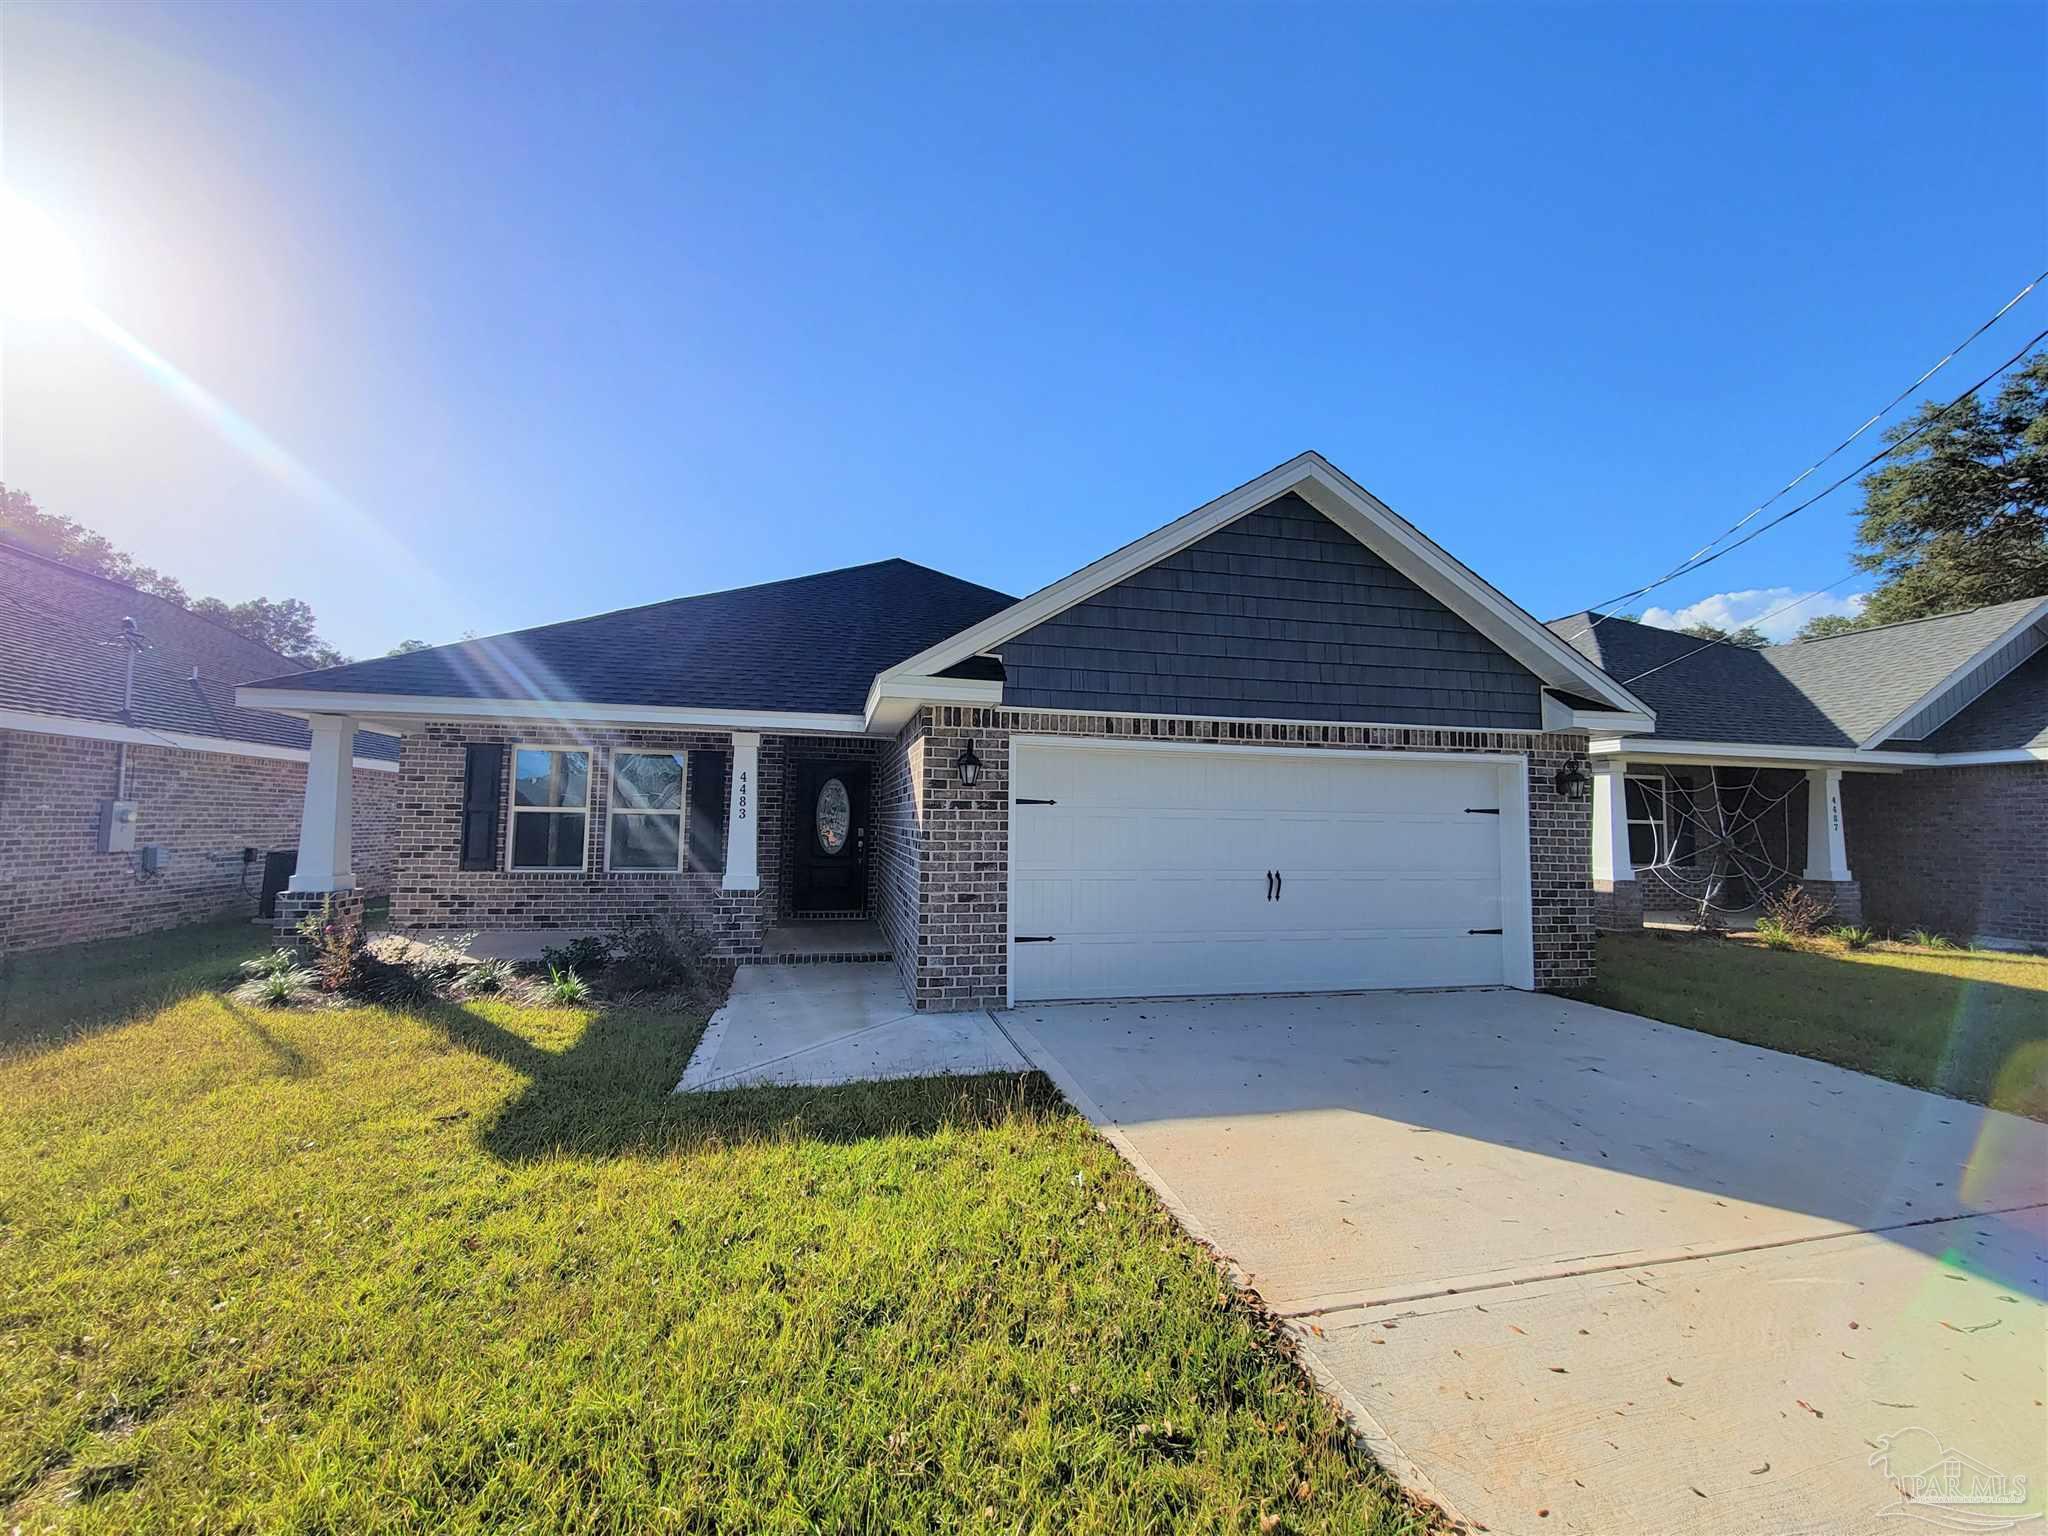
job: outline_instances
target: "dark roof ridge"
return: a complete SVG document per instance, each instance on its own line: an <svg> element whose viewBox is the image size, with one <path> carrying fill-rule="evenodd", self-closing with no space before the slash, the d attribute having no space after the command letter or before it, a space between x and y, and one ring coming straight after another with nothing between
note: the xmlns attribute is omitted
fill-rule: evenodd
<svg viewBox="0 0 2048 1536"><path fill-rule="evenodd" d="M459 645L473 645L541 630L554 629L678 604L809 582L889 565L903 565L1015 601L997 590L898 555L881 559L731 587L677 595L561 619L435 644L427 649L444 649ZM372 657L339 665L352 666L387 658Z"/></svg>
<svg viewBox="0 0 2048 1536"><path fill-rule="evenodd" d="M1929 615L1863 626L1826 635L1798 638L1766 649L1780 650L1802 645L1814 645L1919 624L1954 618L1995 608L2048 601L2048 593L2035 597L2007 600L1997 603L1979 604Z"/></svg>

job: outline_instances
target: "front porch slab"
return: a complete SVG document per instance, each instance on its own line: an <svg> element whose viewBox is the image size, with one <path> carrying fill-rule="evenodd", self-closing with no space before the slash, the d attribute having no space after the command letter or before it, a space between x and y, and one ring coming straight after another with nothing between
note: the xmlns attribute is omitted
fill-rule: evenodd
<svg viewBox="0 0 2048 1536"><path fill-rule="evenodd" d="M916 1012L906 999L895 967L886 964L798 965L759 964L739 969L727 1002L713 1015L676 1091L710 1091L751 1085L831 1085L874 1080L1029 1070L1017 1051L984 1013L934 1014Z"/></svg>

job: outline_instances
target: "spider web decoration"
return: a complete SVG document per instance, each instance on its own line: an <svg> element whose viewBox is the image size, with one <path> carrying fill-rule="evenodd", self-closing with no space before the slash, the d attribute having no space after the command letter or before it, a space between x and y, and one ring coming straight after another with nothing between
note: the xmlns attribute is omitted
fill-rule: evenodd
<svg viewBox="0 0 2048 1536"><path fill-rule="evenodd" d="M1648 883L1645 906L1664 909L1655 892L1665 892L1676 906L1695 912L1702 927L1714 918L1742 913L1801 876L1793 869L1791 796L1806 782L1803 774L1793 770L1664 767L1654 775L1630 773L1650 815L1642 815L1630 804L1631 838L1645 820L1655 819L1656 845L1652 859L1636 865L1637 876Z"/></svg>

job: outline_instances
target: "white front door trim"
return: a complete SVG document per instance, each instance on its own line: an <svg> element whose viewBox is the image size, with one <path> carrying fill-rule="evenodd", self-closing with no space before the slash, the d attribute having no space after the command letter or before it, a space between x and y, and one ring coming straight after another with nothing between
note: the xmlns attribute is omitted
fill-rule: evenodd
<svg viewBox="0 0 2048 1536"><path fill-rule="evenodd" d="M1303 745L1192 742L1138 738L1096 738L1019 732L1011 735L1008 822L1005 832L1006 900L1005 935L1005 983L1007 1004L1015 1007L1016 867L1015 857L1017 761L1020 750L1041 749L1288 756L1318 755L1327 757L1405 763L1487 764L1494 767L1500 775L1500 837L1503 869L1502 918L1503 974L1509 986L1534 991L1533 892L1529 818L1530 786L1528 757L1519 753L1441 752Z"/></svg>

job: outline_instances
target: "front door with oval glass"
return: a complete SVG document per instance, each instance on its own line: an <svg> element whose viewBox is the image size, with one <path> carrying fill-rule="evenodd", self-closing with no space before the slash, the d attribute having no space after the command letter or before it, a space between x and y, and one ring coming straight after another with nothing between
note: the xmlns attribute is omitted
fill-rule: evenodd
<svg viewBox="0 0 2048 1536"><path fill-rule="evenodd" d="M867 910L867 834L869 775L865 765L837 763L799 764L794 821L797 845L792 867L791 908L796 915L865 917Z"/></svg>

